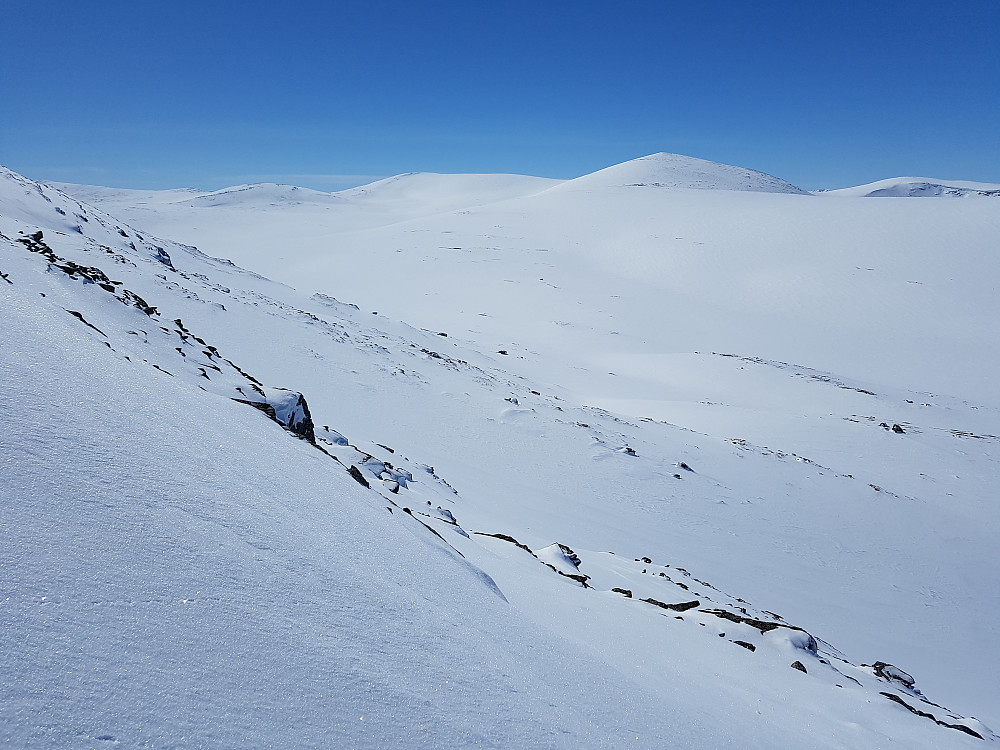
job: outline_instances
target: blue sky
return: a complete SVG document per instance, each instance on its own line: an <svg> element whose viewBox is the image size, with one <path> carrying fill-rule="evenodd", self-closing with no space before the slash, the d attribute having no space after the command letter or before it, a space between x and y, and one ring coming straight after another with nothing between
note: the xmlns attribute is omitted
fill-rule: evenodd
<svg viewBox="0 0 1000 750"><path fill-rule="evenodd" d="M508 172L570 178L655 151L668 151L759 169L809 188L840 187L892 176L915 175L1000 182L1000 1L966 0L960 3L886 0L865 3L720 1L524 2L271 2L210 0L158 2L0 0L0 22L6 33L0 53L0 163L34 178L133 187L219 187L247 181L279 181L330 190L406 171Z"/></svg>

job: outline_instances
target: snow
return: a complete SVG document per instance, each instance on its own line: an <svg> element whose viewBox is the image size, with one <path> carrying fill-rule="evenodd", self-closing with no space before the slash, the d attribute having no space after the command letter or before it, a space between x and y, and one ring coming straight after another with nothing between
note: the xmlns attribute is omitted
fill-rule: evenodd
<svg viewBox="0 0 1000 750"><path fill-rule="evenodd" d="M804 190L776 177L754 170L726 165L677 154L657 153L603 169L591 174L569 181L552 189L560 191L595 190L622 187L645 187L681 189L740 191L773 193L808 194Z"/></svg>
<svg viewBox="0 0 1000 750"><path fill-rule="evenodd" d="M5 300L4 381L18 398L4 402L4 649L3 715L7 742L23 747L90 747L105 737L127 746L205 744L213 746L508 746L630 743L630 714L649 702L627 697L639 688L611 678L520 618L454 554L448 554L364 495L330 462L303 452L300 444L260 425L250 410L149 375L81 337L73 321L52 319L49 306ZM616 699L599 708L581 686L598 685Z"/></svg>
<svg viewBox="0 0 1000 750"><path fill-rule="evenodd" d="M875 182L859 186L828 191L824 191L822 195L846 197L1000 197L1000 184L975 182L958 180L944 180L914 177L900 177Z"/></svg>
<svg viewBox="0 0 1000 750"><path fill-rule="evenodd" d="M79 199L7 172L0 174L0 376L4 383L0 456L5 675L0 681L0 715L16 747L91 747L109 736L126 745L620 747L979 747L982 741L944 724L965 726L994 742L998 648L996 559L999 404L989 376L995 368L997 209L992 201L870 201L731 189L733 168L699 164L716 189L691 189L692 161L674 161L676 187L647 190L606 174L583 186L509 176L415 175L314 200L275 200L274 187L229 192L213 206L175 191L163 196L63 186ZM237 400L270 403L279 422L315 420L315 446ZM667 184L671 159L659 158L656 181Z"/></svg>

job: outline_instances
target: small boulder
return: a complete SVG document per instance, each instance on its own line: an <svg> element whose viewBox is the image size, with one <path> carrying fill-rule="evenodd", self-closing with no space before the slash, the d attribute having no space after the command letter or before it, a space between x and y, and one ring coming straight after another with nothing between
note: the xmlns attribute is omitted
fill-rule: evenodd
<svg viewBox="0 0 1000 750"><path fill-rule="evenodd" d="M315 435L314 426L306 400L301 393L281 388L268 388L265 392L265 400L274 408L276 420L290 431L315 445Z"/></svg>
<svg viewBox="0 0 1000 750"><path fill-rule="evenodd" d="M356 466L351 465L348 470L349 473L358 483L367 488L371 488L369 483Z"/></svg>
<svg viewBox="0 0 1000 750"><path fill-rule="evenodd" d="M909 690L913 690L915 683L914 678L907 673L891 664L878 661L871 666L875 675L888 681L893 682Z"/></svg>

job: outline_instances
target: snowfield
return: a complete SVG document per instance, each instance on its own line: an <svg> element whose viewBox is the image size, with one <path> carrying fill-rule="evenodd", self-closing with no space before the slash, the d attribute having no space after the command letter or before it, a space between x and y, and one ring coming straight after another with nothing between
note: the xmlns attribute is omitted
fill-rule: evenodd
<svg viewBox="0 0 1000 750"><path fill-rule="evenodd" d="M996 198L1000 197L1000 184L953 180L941 180L913 177L903 177L879 181L861 186L828 191L824 191L824 195L852 197L987 197Z"/></svg>
<svg viewBox="0 0 1000 750"><path fill-rule="evenodd" d="M332 195L278 184L157 192L37 183L0 167L0 406L1 736L11 747L581 747L776 748L980 747L997 742L1000 524L1000 396L994 384L1000 336L1000 203L981 185L957 200L911 201L906 179L813 195L768 174L660 153L566 182L513 175L404 175Z"/></svg>

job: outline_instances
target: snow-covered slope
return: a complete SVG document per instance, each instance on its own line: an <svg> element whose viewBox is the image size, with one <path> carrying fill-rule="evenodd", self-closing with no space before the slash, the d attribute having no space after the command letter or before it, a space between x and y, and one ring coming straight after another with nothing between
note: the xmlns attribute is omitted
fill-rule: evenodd
<svg viewBox="0 0 1000 750"><path fill-rule="evenodd" d="M305 188L269 183L236 186L212 192L202 193L188 198L184 201L192 206L215 207L237 206L265 208L271 206L311 204L325 205L336 199L331 194Z"/></svg>
<svg viewBox="0 0 1000 750"><path fill-rule="evenodd" d="M289 247L333 251L340 271L303 284L310 297L125 223L51 189L4 172L0 181L3 419L0 471L8 631L0 713L16 745L86 747L107 736L128 744L408 746L677 747L981 747L997 701L996 550L997 409L952 393L933 394L747 352L665 346L658 288L597 263L613 233L630 226L648 277L659 243L642 238L678 194L649 190L661 198L616 198L610 189L582 203L549 192L392 224L389 203L368 224L313 242L314 205L269 211L276 244L246 234L259 210L163 206L135 211L187 238L189 216L228 241L211 254L240 247L257 262ZM793 221L802 206L841 204L800 197L699 191L680 209L746 226L747 216L781 212ZM697 306L665 328L672 337L688 325L711 340L717 333L696 318L713 304L703 286L684 298ZM634 327L611 334L609 299L628 290ZM468 317L444 295L464 295L463 284L477 297ZM360 195L339 216L365 215ZM702 256L725 248L717 241L690 249ZM422 329L397 320L411 310ZM527 295L529 274L545 280Z"/></svg>
<svg viewBox="0 0 1000 750"><path fill-rule="evenodd" d="M151 203L163 204L178 203L206 194L206 191L189 188L162 190L148 190L106 187L55 182L45 182L45 186L54 188L89 204L105 206L107 208L124 207L133 208Z"/></svg>
<svg viewBox="0 0 1000 750"><path fill-rule="evenodd" d="M409 173L388 178L366 185L342 191L337 195L347 200L362 199L368 203L393 204L397 211L403 205L410 206L415 211L423 214L471 207L517 197L535 194L555 185L562 184L560 180L519 175L497 174L460 174L452 175L429 173Z"/></svg>
<svg viewBox="0 0 1000 750"><path fill-rule="evenodd" d="M676 154L657 153L620 164L563 183L557 190L597 190L615 187L647 187L685 189L738 191L774 193L808 194L801 189L779 178L757 171Z"/></svg>
<svg viewBox="0 0 1000 750"><path fill-rule="evenodd" d="M859 186L828 191L824 191L822 195L853 197L1000 197L1000 184L911 177L901 177L883 180Z"/></svg>

